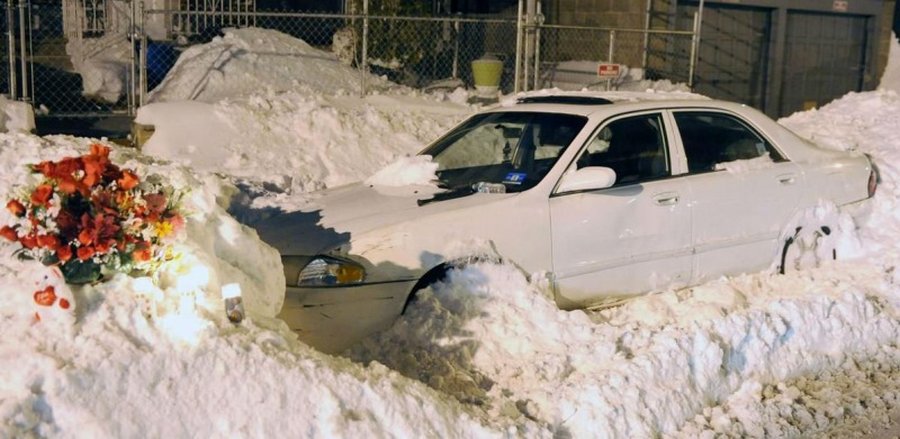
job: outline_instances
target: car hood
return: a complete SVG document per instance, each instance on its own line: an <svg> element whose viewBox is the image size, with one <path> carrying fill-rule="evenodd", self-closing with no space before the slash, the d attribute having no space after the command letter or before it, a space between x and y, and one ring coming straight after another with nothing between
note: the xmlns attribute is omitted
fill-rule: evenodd
<svg viewBox="0 0 900 439"><path fill-rule="evenodd" d="M310 203L298 211L282 213L254 225L262 239L285 255L315 255L342 245L368 232L384 227L392 226L436 213L463 208L516 194L475 194L461 198L420 205L419 201L429 199L442 190L431 186L380 187L357 183L310 194Z"/></svg>

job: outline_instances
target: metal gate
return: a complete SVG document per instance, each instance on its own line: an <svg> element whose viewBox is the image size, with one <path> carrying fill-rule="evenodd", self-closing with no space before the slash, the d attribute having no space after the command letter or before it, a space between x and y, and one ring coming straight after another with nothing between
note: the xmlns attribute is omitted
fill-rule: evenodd
<svg viewBox="0 0 900 439"><path fill-rule="evenodd" d="M788 15L786 51L783 75L782 95L779 108L780 114L789 114L796 111L814 108L852 91L862 91L868 62L866 58L869 17L792 11Z"/></svg>
<svg viewBox="0 0 900 439"><path fill-rule="evenodd" d="M110 40L104 38L106 22L104 12L111 7L109 2L97 0L74 2L23 0L14 4L4 4L6 15L3 26L7 40L3 51L2 76L3 91L13 98L33 103L37 117L96 117L129 112L131 99L130 90L129 63L133 63L133 57L127 54L127 47L121 60L100 60L91 64L74 65L96 52L109 49ZM119 89L115 91L86 97L84 90L90 90L91 84L85 84L83 78L93 81L101 81L109 90L110 84ZM117 38L121 40L125 38L121 33Z"/></svg>
<svg viewBox="0 0 900 439"><path fill-rule="evenodd" d="M771 26L771 9L712 4L707 4L703 12L702 32L693 84L694 91L711 97L744 103L757 108L764 108L765 102L769 55L768 51ZM678 19L681 26L688 26L698 8L698 5L680 5Z"/></svg>

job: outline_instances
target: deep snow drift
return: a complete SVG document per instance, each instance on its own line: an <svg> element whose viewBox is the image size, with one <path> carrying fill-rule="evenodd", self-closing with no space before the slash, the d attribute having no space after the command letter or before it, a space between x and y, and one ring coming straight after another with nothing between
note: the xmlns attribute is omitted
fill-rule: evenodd
<svg viewBox="0 0 900 439"><path fill-rule="evenodd" d="M553 303L542 275L521 273L511 264L477 264L452 272L447 282L425 290L395 327L356 346L343 358L324 355L297 341L272 317L284 280L273 252L223 209L237 189L229 182L254 185L255 203L290 210L309 190L366 178L398 156L412 152L475 109L455 103L459 96L425 96L406 90L361 99L296 89L207 102L163 103L141 111L158 126L147 156L116 148L112 158L145 173L162 173L191 195L185 200L189 230L179 245L184 257L153 282L120 276L105 284L72 288L77 318L71 326L32 321L30 309L35 278L42 279L42 268L11 258L14 246L0 241L0 381L0 436L60 436L143 437L147 436L472 437L520 436L711 437L718 433L733 437L864 434L887 423L887 415L900 405L900 275L897 271L900 216L898 212L900 140L892 133L900 123L900 96L890 91L852 94L819 110L796 114L782 123L831 148L856 148L871 154L883 173L870 220L860 228L863 256L781 276L763 273L720 279L686 290L657 292L603 312L561 311ZM0 134L0 195L26 179L23 164L81 153L91 141L81 139ZM237 327L224 319L220 285L238 281L250 306L250 318Z"/></svg>

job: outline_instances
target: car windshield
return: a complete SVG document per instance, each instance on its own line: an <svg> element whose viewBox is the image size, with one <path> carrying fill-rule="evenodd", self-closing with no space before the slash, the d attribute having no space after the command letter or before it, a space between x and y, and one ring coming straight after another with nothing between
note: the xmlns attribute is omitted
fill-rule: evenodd
<svg viewBox="0 0 900 439"><path fill-rule="evenodd" d="M442 186L454 190L460 189L480 191L485 187L493 188L489 192L516 192L526 190L534 186L544 177L587 122L587 117L566 114L527 112L495 112L477 115L443 137L422 153L431 155L438 166L437 174Z"/></svg>

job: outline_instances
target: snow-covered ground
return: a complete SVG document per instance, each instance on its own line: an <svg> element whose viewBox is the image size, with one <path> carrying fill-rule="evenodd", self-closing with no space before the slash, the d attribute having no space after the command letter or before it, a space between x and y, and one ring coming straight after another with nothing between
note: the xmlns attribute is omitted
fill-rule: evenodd
<svg viewBox="0 0 900 439"><path fill-rule="evenodd" d="M311 190L366 178L401 155L410 154L476 109L466 104L464 91L434 97L398 87L363 99L348 90L340 92L295 85L296 76L273 75L263 92L219 95L204 102L161 102L142 109L140 119L157 127L143 154L116 148L112 158L142 172L166 175L172 185L186 190L187 230L178 245L182 257L153 282L120 275L96 286L72 287L75 320L34 322L31 295L47 273L40 266L13 258L14 245L0 244L0 437L44 436L63 437L223 437L682 437L845 436L877 432L888 427L900 404L900 251L895 247L900 238L900 138L892 134L900 123L900 97L887 82L882 90L849 95L820 109L793 115L781 123L829 148L861 150L872 155L883 174L870 219L859 228L863 256L785 275L765 272L715 280L690 289L657 292L601 312L560 311L539 276L528 276L511 265L482 263L452 272L447 281L424 291L399 322L339 356L324 355L297 341L273 315L284 278L271 250L225 212L235 193L244 194L242 201L289 210ZM87 139L0 134L0 193L8 198L25 176L24 164L79 154L92 142ZM239 327L225 320L220 286L240 283L249 316ZM260 37L241 41L242 56L292 42ZM344 67L335 62L304 79L339 78ZM208 69L217 57L199 56L196 67L182 62L181 74ZM238 66L233 78L247 79ZM215 40L207 49L224 50Z"/></svg>

